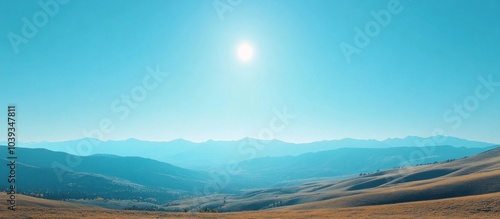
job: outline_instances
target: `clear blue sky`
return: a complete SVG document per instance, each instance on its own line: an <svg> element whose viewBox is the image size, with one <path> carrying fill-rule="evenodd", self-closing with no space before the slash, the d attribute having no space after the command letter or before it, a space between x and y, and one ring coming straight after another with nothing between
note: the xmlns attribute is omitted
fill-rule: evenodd
<svg viewBox="0 0 500 219"><path fill-rule="evenodd" d="M14 1L0 0L0 46L1 120L5 124L6 104L15 103L18 109L18 130L20 141L58 141L85 137L84 130L96 129L103 118L110 118L115 128L105 139L121 139L134 138L156 141L183 138L195 141L240 139L247 136L256 137L260 131L267 127L274 116L273 109L284 109L297 116L283 131L274 134L275 138L292 142L304 142L327 139L356 138L382 139L412 135L430 136L435 128L441 128L446 134L463 138L500 143L500 86L491 91L484 87L479 91L489 98L477 99L475 92L480 83L478 77L500 81L500 1L447 0L437 1L400 1L399 13L391 15L391 19L358 54L352 54L348 63L339 45L343 42L354 46L355 28L365 29L365 25L376 20L370 13L388 9L389 0L367 1L335 0L295 1L244 0L224 13L222 21L211 0L161 1L72 1L59 7L58 11L25 43L18 45L16 53L8 33L22 36L25 16L31 23L36 16L43 23L42 7L35 1ZM147 65L170 74L126 115L112 110L112 104L124 94L130 94L148 74ZM243 63L236 57L236 49L241 42L248 42L254 47L254 57L249 63ZM463 104L465 99L474 106L465 118L453 110L454 104ZM443 118L448 110L448 120ZM3 133L0 140L6 140Z"/></svg>

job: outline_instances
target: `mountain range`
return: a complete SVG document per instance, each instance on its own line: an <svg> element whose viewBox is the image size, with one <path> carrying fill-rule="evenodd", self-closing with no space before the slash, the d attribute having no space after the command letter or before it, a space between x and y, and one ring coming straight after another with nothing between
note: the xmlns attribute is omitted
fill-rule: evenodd
<svg viewBox="0 0 500 219"><path fill-rule="evenodd" d="M496 145L492 143L473 141L447 136L436 136L425 138L413 136L403 138L393 138L382 141L374 140L370 140L352 139L348 138L340 140L329 140L307 143L289 143L277 140L259 140L250 138L246 138L236 141L208 141L200 143L191 142L186 140L180 139L167 142L159 142L143 141L135 139L131 139L120 141L103 141L96 139L83 139L60 142L21 143L19 147L34 148L42 148L82 156L101 154L109 154L121 156L135 156L152 159L191 169L205 170L231 162L238 162L254 158L265 157L295 156L306 153L324 151L342 148L386 148L406 146L413 146L418 147L422 146L449 145L457 147L476 148L481 148Z"/></svg>

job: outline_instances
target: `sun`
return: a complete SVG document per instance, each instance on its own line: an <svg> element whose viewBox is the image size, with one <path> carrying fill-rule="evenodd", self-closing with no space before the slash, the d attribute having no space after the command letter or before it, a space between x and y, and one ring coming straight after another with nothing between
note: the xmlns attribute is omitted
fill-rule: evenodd
<svg viewBox="0 0 500 219"><path fill-rule="evenodd" d="M253 57L253 53L254 53L252 46L248 43L246 42L244 43L243 43L238 46L237 53L238 57L241 61L246 62L250 61Z"/></svg>

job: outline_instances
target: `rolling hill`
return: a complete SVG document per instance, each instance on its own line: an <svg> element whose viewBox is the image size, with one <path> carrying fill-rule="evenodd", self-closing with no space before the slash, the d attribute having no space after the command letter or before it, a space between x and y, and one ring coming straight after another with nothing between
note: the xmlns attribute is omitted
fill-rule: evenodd
<svg viewBox="0 0 500 219"><path fill-rule="evenodd" d="M337 176L347 176L351 177L360 173L373 172L380 170L391 169L395 167L408 166L438 162L459 158L476 154L492 148L493 147L479 148L470 148L446 146L437 146L435 147L402 147L380 148L343 148L334 150L303 154L298 156L276 157L271 157L257 158L241 162L239 166L243 176L268 180L267 178L272 177L274 181L284 183L288 182L292 183L296 180Z"/></svg>
<svg viewBox="0 0 500 219"><path fill-rule="evenodd" d="M284 208L277 208L269 210L220 213L202 213L192 212L182 213L133 211L129 210L125 211L102 209L89 206L30 197L19 195L19 209L13 212L8 210L5 202L0 202L0 219L13 218L56 219L91 218L93 219L128 218L132 219L137 218L225 218L230 219L267 218L381 218L385 219L390 218L497 218L500 211L500 192L487 194L434 200L381 205L344 208L324 209L296 210Z"/></svg>
<svg viewBox="0 0 500 219"><path fill-rule="evenodd" d="M16 183L19 191L25 194L43 194L45 198L54 199L94 199L99 197L121 199L139 199L154 198L159 201L172 200L185 193L190 193L193 187L202 186L205 181L209 179L207 174L178 167L150 159L135 157L124 157L104 155L96 155L83 157L75 156L60 152L55 152L44 149L37 149L17 148L15 153L18 157L16 169L17 173ZM7 166L1 165L0 171L7 172ZM1 181L0 186L6 187L6 181ZM68 160L74 161L74 167L69 165ZM6 150L3 145L0 150ZM8 161L2 159L4 163Z"/></svg>
<svg viewBox="0 0 500 219"><path fill-rule="evenodd" d="M471 157L449 162L390 170L373 173L362 176L344 180L315 182L292 186L247 191L236 195L215 195L205 198L196 206L190 206L190 202L183 200L171 202L168 208L173 211L186 208L207 208L225 211L259 210L277 208L285 208L291 210L303 210L341 208L423 201L484 194L496 193L500 192L500 148L496 148Z"/></svg>
<svg viewBox="0 0 500 219"><path fill-rule="evenodd" d="M16 152L18 157L16 170L19 174L17 180L18 192L58 200L66 200L117 209L127 208L135 200L149 206L171 210L176 210L194 207L181 201L186 199L205 195L207 186L217 185L217 195L208 199L214 198L215 202L206 201L202 206L224 210L251 210L302 203L334 197L357 194L364 189L383 185L391 186L397 182L404 182L414 178L418 178L422 175L398 176L389 182L384 181L396 170L382 171L355 178L360 172L364 173L393 168L401 165L401 157L410 157L414 151L429 151L429 148L413 147L392 147L371 149L349 148L303 154L298 156L255 158L235 164L238 174L230 175L220 175L221 168L208 171L200 171L190 170L147 158L106 155L76 156L61 152L56 152L44 149L17 148ZM488 149L444 146L438 146L427 156L404 165L410 165L455 159L475 154ZM326 180L339 177L350 178L331 187L333 196L315 196L306 192L305 187L325 186L332 182ZM435 177L460 173L477 173L476 169L464 168L460 170L439 169L431 170L427 175ZM226 203L220 205L220 199L227 196L237 201L238 205ZM87 201L99 199L122 201L102 203L104 202ZM260 204L251 202L252 198L259 198ZM7 172L7 166L0 166L0 171ZM0 186L7 186L6 182L0 182ZM293 195L306 194L305 198ZM479 159L470 157L465 160ZM276 196L269 200L267 196ZM372 178L379 175L383 178ZM74 162L72 168L69 162ZM427 165L418 168L431 167Z"/></svg>

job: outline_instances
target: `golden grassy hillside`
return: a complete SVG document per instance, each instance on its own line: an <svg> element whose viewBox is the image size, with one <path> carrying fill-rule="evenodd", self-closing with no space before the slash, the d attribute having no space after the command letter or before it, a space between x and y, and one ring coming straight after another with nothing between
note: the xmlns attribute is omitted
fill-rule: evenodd
<svg viewBox="0 0 500 219"><path fill-rule="evenodd" d="M237 209L254 208L267 210L246 211L223 213L175 213L136 211L125 211L111 210L70 203L42 199L21 195L17 195L18 205L17 211L13 212L8 210L5 198L0 200L0 218L310 218L345 218L349 217L360 218L500 218L500 147L475 156L447 163L384 171L345 180L308 183L296 186L250 191L228 198L226 203L221 203L219 196L213 196L200 206L218 206L222 209ZM181 209L188 206L189 200L180 200L171 205L175 209ZM279 201L280 205L268 205Z"/></svg>
<svg viewBox="0 0 500 219"><path fill-rule="evenodd" d="M340 208L401 203L407 202L431 200L493 193L500 192L500 147L477 155L451 162L383 171L349 179L337 181L312 182L294 186L246 191L236 195L214 195L201 200L199 206L192 206L192 200L180 200L170 203L168 208L173 211L182 211L182 209L191 209L195 207L214 209L226 212L246 210L261 210L279 207L285 207L296 210L304 210L328 208Z"/></svg>
<svg viewBox="0 0 500 219"><path fill-rule="evenodd" d="M332 185L335 189L331 190L330 187L322 188L323 194L330 193L335 194L338 196L325 200L290 206L290 209L302 210L306 209L351 207L372 205L389 204L440 199L473 195L495 193L500 192L500 147L490 151L468 158L447 163L425 166L413 167L401 170L393 170L361 177L351 180L347 180L339 185Z"/></svg>
<svg viewBox="0 0 500 219"><path fill-rule="evenodd" d="M109 210L89 207L85 209L83 206L57 202L23 196L19 196L19 200L25 204L19 207L16 212L7 211L6 206L3 202L0 211L0 218L31 218L35 219L40 218L55 219L84 218L100 218L104 219L123 218L225 218L233 218L237 219L250 218L363 218L497 218L500 213L500 193L493 193L491 194L436 200L404 203L400 204L383 205L348 208L326 209L302 210L280 209L261 211L253 211L229 213L171 213L136 211L125 211ZM29 202L24 202L25 199L29 199Z"/></svg>

